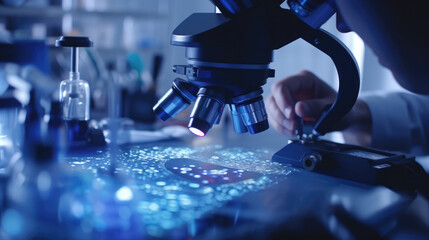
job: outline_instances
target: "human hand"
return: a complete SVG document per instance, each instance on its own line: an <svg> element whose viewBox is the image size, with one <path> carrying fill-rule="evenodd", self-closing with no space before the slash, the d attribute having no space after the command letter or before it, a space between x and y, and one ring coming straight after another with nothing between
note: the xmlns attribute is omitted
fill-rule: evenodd
<svg viewBox="0 0 429 240"><path fill-rule="evenodd" d="M265 103L270 124L278 131L288 136L294 136L298 125L298 117L308 121L316 121L326 106L334 102L337 94L336 91L312 73L307 71L302 71L297 74L278 81L271 86L271 94L267 99ZM362 145L369 145L371 138L371 118L369 110L366 104L362 101L358 100L353 109L336 124L334 130L344 130L345 136L350 143Z"/></svg>
<svg viewBox="0 0 429 240"><path fill-rule="evenodd" d="M266 101L266 107L270 124L278 131L288 136L294 136L298 123L297 117L300 117L308 121L313 121L317 120L325 106L334 102L336 95L336 91L312 73L307 71L302 71L297 74L278 81L273 84L271 88L271 94Z"/></svg>

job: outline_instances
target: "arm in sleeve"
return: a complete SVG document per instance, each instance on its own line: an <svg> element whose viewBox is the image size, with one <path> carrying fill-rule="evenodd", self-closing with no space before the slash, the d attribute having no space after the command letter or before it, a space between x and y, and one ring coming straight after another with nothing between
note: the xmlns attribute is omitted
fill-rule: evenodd
<svg viewBox="0 0 429 240"><path fill-rule="evenodd" d="M429 153L429 96L418 95L409 93L398 93L400 92L381 95L364 96L362 99L369 107L372 119L372 147L376 148L410 153L418 155Z"/></svg>

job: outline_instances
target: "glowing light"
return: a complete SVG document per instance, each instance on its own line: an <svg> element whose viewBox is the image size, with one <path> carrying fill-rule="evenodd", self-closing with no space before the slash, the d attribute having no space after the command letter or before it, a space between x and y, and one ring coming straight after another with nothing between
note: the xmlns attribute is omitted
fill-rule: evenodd
<svg viewBox="0 0 429 240"><path fill-rule="evenodd" d="M7 209L3 214L1 217L1 228L8 234L12 236L17 236L23 232L24 228L24 220L21 214L15 210L13 209Z"/></svg>
<svg viewBox="0 0 429 240"><path fill-rule="evenodd" d="M191 183L190 182L189 187L194 188L198 188L201 186L197 183Z"/></svg>
<svg viewBox="0 0 429 240"><path fill-rule="evenodd" d="M43 171L39 173L37 177L37 186L39 190L39 191L44 192L48 192L51 187L51 179L50 174L45 171Z"/></svg>
<svg viewBox="0 0 429 240"><path fill-rule="evenodd" d="M133 193L129 187L125 186L124 186L117 190L116 194L116 198L120 201L129 201L133 199Z"/></svg>
<svg viewBox="0 0 429 240"><path fill-rule="evenodd" d="M165 186L166 184L166 182L160 181L156 182L156 185L161 186Z"/></svg>
<svg viewBox="0 0 429 240"><path fill-rule="evenodd" d="M206 134L202 131L194 127L189 127L189 130L194 134L200 137L204 137L205 135Z"/></svg>
<svg viewBox="0 0 429 240"><path fill-rule="evenodd" d="M71 206L71 211L73 215L77 218L79 218L83 216L84 212L84 207L80 202L76 201L74 201Z"/></svg>
<svg viewBox="0 0 429 240"><path fill-rule="evenodd" d="M232 189L228 191L228 194L235 197L235 196L239 196L240 192L239 191L235 189Z"/></svg>
<svg viewBox="0 0 429 240"><path fill-rule="evenodd" d="M152 211L158 211L159 209L159 205L156 203L151 203L148 208Z"/></svg>

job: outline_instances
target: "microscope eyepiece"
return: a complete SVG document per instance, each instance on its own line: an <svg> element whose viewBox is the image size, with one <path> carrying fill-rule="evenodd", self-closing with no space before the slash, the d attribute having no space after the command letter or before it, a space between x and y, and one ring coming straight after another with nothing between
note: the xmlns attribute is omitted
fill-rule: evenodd
<svg viewBox="0 0 429 240"><path fill-rule="evenodd" d="M207 88L201 88L198 93L198 96L193 109L190 116L190 120L188 126L189 130L193 133L198 136L204 136L213 125L219 118L222 113L224 108L224 104L225 100L223 95L215 90Z"/></svg>

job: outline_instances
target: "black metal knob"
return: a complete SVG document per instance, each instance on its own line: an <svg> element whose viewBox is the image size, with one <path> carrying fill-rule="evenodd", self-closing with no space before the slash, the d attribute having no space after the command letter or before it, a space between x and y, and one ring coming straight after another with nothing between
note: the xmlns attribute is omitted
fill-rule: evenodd
<svg viewBox="0 0 429 240"><path fill-rule="evenodd" d="M301 159L302 167L305 169L309 171L317 170L320 166L322 162L322 157L319 153L315 152L309 152L304 155L305 156Z"/></svg>
<svg viewBox="0 0 429 240"><path fill-rule="evenodd" d="M56 40L55 45L57 47L91 47L93 46L93 42L87 37L79 36L61 36Z"/></svg>

